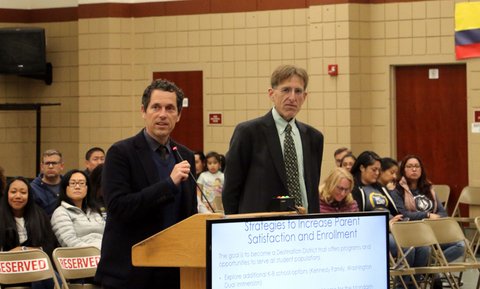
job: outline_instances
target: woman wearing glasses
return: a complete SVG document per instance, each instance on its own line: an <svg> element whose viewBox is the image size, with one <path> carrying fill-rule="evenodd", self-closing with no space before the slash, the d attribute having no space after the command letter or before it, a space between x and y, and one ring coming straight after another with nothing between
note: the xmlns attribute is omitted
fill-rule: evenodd
<svg viewBox="0 0 480 289"><path fill-rule="evenodd" d="M54 232L61 246L66 247L94 246L100 249L105 225L105 221L101 214L100 208L97 206L91 193L91 188L88 177L83 171L77 170L71 170L65 174L62 180L59 198L59 205L52 215L51 222Z"/></svg>
<svg viewBox="0 0 480 289"><path fill-rule="evenodd" d="M354 181L352 175L344 168L336 167L330 174L319 188L320 196L320 213L349 212L358 212L358 207L357 202L353 198L351 193L354 185Z"/></svg>
<svg viewBox="0 0 480 289"><path fill-rule="evenodd" d="M436 219L449 216L448 215L442 204L438 199L430 181L428 180L426 172L422 162L418 156L412 155L408 155L402 160L400 168L400 180L397 185L395 194L393 194L394 200L400 213L411 220ZM450 262L464 255L464 247L462 242L459 243L445 244L441 245L446 259Z"/></svg>

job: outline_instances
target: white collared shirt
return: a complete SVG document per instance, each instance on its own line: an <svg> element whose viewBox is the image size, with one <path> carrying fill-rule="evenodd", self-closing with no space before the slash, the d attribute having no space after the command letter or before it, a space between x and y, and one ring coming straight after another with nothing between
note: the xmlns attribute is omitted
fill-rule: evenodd
<svg viewBox="0 0 480 289"><path fill-rule="evenodd" d="M290 123L292 130L292 136L294 140L297 157L299 172L300 193L301 193L303 207L304 207L308 210L308 202L304 174L304 165L302 141L300 135L299 129L296 125L295 118L294 118L288 122L284 119L279 114L274 107L272 111L273 118L275 122L283 154L284 150L285 130L288 123Z"/></svg>

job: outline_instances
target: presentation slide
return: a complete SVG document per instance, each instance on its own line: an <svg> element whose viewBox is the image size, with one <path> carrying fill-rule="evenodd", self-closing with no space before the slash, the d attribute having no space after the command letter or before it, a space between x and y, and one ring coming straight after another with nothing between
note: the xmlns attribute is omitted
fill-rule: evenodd
<svg viewBox="0 0 480 289"><path fill-rule="evenodd" d="M315 215L297 218L271 219L250 221L246 219L238 220L214 221L210 222L209 250L207 269L209 288L213 289L228 288L271 288L280 289L284 288L349 289L388 289L387 226L388 218L386 214L363 215L359 213L354 215Z"/></svg>

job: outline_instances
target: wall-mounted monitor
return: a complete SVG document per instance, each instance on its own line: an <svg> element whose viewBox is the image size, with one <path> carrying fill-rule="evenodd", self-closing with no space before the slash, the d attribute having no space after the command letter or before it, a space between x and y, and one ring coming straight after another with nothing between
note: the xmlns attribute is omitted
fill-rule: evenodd
<svg viewBox="0 0 480 289"><path fill-rule="evenodd" d="M14 27L10 28L0 28L0 74L12 74L40 79L44 79L47 84L51 84L52 68L51 64L46 62L46 50L45 29L36 27Z"/></svg>
<svg viewBox="0 0 480 289"><path fill-rule="evenodd" d="M229 218L207 221L207 289L232 288L264 288L287 289L297 288L310 289L347 289L351 288L374 289L388 289L389 281L388 250L388 213L379 212L301 215L293 215L259 218Z"/></svg>

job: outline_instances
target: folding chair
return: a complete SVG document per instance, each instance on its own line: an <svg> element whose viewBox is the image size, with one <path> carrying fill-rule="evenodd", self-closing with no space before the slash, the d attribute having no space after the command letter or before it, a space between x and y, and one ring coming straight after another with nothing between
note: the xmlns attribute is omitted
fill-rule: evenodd
<svg viewBox="0 0 480 289"><path fill-rule="evenodd" d="M414 277L415 271L413 268L410 268L408 263L405 258L408 253L415 248L411 247L407 252L404 252L403 257L395 259L390 252L389 255L390 270L389 268L390 276L390 288L395 289L398 282L400 282L404 289L409 289L403 277L409 276L414 288L418 289L419 287Z"/></svg>
<svg viewBox="0 0 480 289"><path fill-rule="evenodd" d="M434 220L428 219L424 220L433 230L439 244L451 243L458 242L464 242L465 246L465 251L464 260L461 262L451 262L450 265L459 265L464 266L468 269L478 269L479 275L476 288L479 289L480 283L480 264L477 260L473 251L470 246L469 241L464 234L462 229L459 224L455 219L451 218L442 218ZM461 280L463 272L460 272L459 281Z"/></svg>
<svg viewBox="0 0 480 289"><path fill-rule="evenodd" d="M391 231L397 244L399 257L404 255L402 248L417 247L429 247L431 251L431 254L428 267L411 267L415 270L415 274L420 274L425 276L422 288L426 288L426 283L430 283L430 288L433 283L433 277L436 273L444 276L448 282L451 288L459 289L459 286L452 273L466 270L465 266L449 265L444 256L441 248L435 237L434 233L430 226L422 221L410 221L406 222L396 222L391 227Z"/></svg>
<svg viewBox="0 0 480 289"><path fill-rule="evenodd" d="M51 262L49 256L41 250L35 249L22 251L14 251L0 252L0 284L6 284L4 285L23 283L29 283L37 281L40 281L52 278L54 283L54 288L60 289L60 287Z"/></svg>
<svg viewBox="0 0 480 289"><path fill-rule="evenodd" d="M476 251L479 241L480 236L475 226L474 221L475 217L480 216L480 187L466 186L468 187L463 188L456 205L452 213L452 217L461 224L464 230L465 234L470 241L471 246L473 251ZM460 209L461 205L468 206L468 217L462 215Z"/></svg>
<svg viewBox="0 0 480 289"><path fill-rule="evenodd" d="M433 185L433 189L435 192L438 198L446 210L447 210L447 208L450 192L450 187L447 185L443 185L439 184L437 185Z"/></svg>
<svg viewBox="0 0 480 289"><path fill-rule="evenodd" d="M79 288L86 289L100 288L102 287L94 284L79 284L71 283L70 280L85 278L94 277L95 275L100 257L100 251L97 247L89 246L87 247L60 247L55 249L52 255L63 284L63 289L70 289Z"/></svg>
<svg viewBox="0 0 480 289"><path fill-rule="evenodd" d="M475 225L477 229L477 233L475 234L480 234L480 217L476 217L474 220ZM474 249L474 253L476 256L479 246L478 242L479 242L477 238L477 244L472 244L472 246Z"/></svg>

